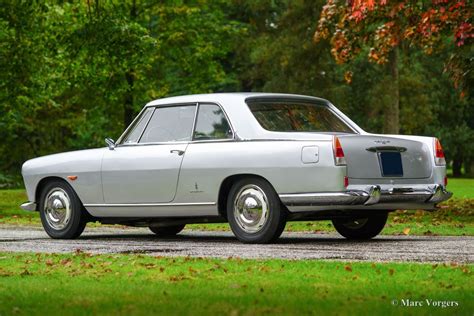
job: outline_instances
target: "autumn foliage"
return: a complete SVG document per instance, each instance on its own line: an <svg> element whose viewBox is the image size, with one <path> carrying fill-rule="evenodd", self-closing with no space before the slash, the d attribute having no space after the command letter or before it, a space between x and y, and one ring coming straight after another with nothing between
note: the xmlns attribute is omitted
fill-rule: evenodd
<svg viewBox="0 0 474 316"><path fill-rule="evenodd" d="M447 0L415 1L369 0L354 0L350 1L328 0L323 8L314 37L315 42L329 38L332 46L332 54L338 63L345 63L359 53L364 46L370 47L368 55L369 60L381 64L387 62L389 52L403 41L419 47L429 54L433 53L435 47L439 47L442 37L450 36L458 47L465 45L474 38L474 29L472 23L472 3L468 1L451 1Z"/></svg>

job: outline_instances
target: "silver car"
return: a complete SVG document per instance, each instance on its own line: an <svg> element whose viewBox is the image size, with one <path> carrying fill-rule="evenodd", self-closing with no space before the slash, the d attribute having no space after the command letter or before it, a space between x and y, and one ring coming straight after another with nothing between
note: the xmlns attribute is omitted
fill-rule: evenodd
<svg viewBox="0 0 474 316"><path fill-rule="evenodd" d="M171 236L177 234L189 223L228 222L236 238L245 243L266 243L274 241L281 235L287 221L314 220L331 220L339 234L351 239L369 239L380 233L386 223L389 212L399 209L436 209L436 204L448 199L453 195L446 191L447 180L444 154L439 141L432 137L370 134L364 131L328 101L320 98L297 95L261 93L225 93L170 97L149 102L117 141L105 139L109 147L56 154L29 160L23 164L22 172L29 200L21 206L24 210L39 211L44 229L51 238L77 238L89 221L147 227L158 236Z"/></svg>

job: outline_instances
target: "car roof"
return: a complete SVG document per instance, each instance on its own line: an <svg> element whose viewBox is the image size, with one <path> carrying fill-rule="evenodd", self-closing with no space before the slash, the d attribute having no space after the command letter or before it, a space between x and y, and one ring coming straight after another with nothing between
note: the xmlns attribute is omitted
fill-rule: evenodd
<svg viewBox="0 0 474 316"><path fill-rule="evenodd" d="M213 102L221 104L225 103L231 99L233 101L244 101L248 99L270 98L293 99L297 99L311 101L321 103L327 103L328 101L321 98L303 95L279 93L248 92L232 92L230 93L218 93L200 94L177 96L163 98L154 100L148 103L146 106L154 106L168 104L202 102ZM242 102L232 102L232 104L242 104Z"/></svg>
<svg viewBox="0 0 474 316"><path fill-rule="evenodd" d="M148 103L145 107L150 107L163 105L180 105L196 103L214 103L218 104L222 107L237 138L242 140L269 139L308 139L312 140L316 139L332 140L331 135L308 133L292 133L268 131L262 128L255 117L250 110L245 101L250 100L270 100L274 101L283 100L293 100L310 102L332 107L331 103L325 99L303 95L276 93L248 92L235 93L222 93L200 94L169 97L155 100ZM332 109L337 112L346 119L351 121L336 109Z"/></svg>

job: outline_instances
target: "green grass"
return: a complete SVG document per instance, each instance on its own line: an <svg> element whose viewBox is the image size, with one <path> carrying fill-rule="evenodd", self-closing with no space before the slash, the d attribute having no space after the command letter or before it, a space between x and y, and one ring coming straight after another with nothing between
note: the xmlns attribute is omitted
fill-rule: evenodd
<svg viewBox="0 0 474 316"><path fill-rule="evenodd" d="M447 208L433 212L417 211L399 211L391 214L388 223L382 233L390 235L401 235L405 234L416 235L474 235L474 179L449 179L448 190L454 192L454 198L442 204ZM37 213L25 212L18 207L21 203L27 200L24 190L0 190L0 224L21 225L40 225L39 217ZM287 224L286 231L332 232L335 231L330 221L314 221L312 222L291 222ZM221 230L225 231L229 230L228 224L198 224L194 225L188 225L186 229L213 230ZM96 223L89 223L88 226L101 226Z"/></svg>
<svg viewBox="0 0 474 316"><path fill-rule="evenodd" d="M457 198L466 199L464 198L474 199L474 179L470 178L451 178L449 179L448 180L448 184L447 189L452 192L454 193L454 197Z"/></svg>
<svg viewBox="0 0 474 316"><path fill-rule="evenodd" d="M321 261L256 260L148 257L140 255L92 255L80 252L73 254L22 254L0 253L0 315L77 315L100 314L114 315L177 314L207 315L220 314L234 315L285 314L368 314L379 314L394 315L402 313L460 315L470 315L474 309L474 291L472 275L472 265L400 263L357 263ZM456 307L422 307L414 308L400 306L402 299L419 300L450 301L458 302ZM391 300L397 300L400 305L394 306Z"/></svg>

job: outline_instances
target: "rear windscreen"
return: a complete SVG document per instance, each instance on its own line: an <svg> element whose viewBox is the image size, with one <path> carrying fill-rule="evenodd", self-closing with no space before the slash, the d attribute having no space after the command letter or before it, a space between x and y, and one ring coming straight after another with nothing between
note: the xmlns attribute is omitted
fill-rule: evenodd
<svg viewBox="0 0 474 316"><path fill-rule="evenodd" d="M354 133L354 131L326 106L313 103L309 103L269 101L248 101L247 103L254 116L262 127L267 130L272 131L289 132L293 131L298 132L331 132Z"/></svg>

